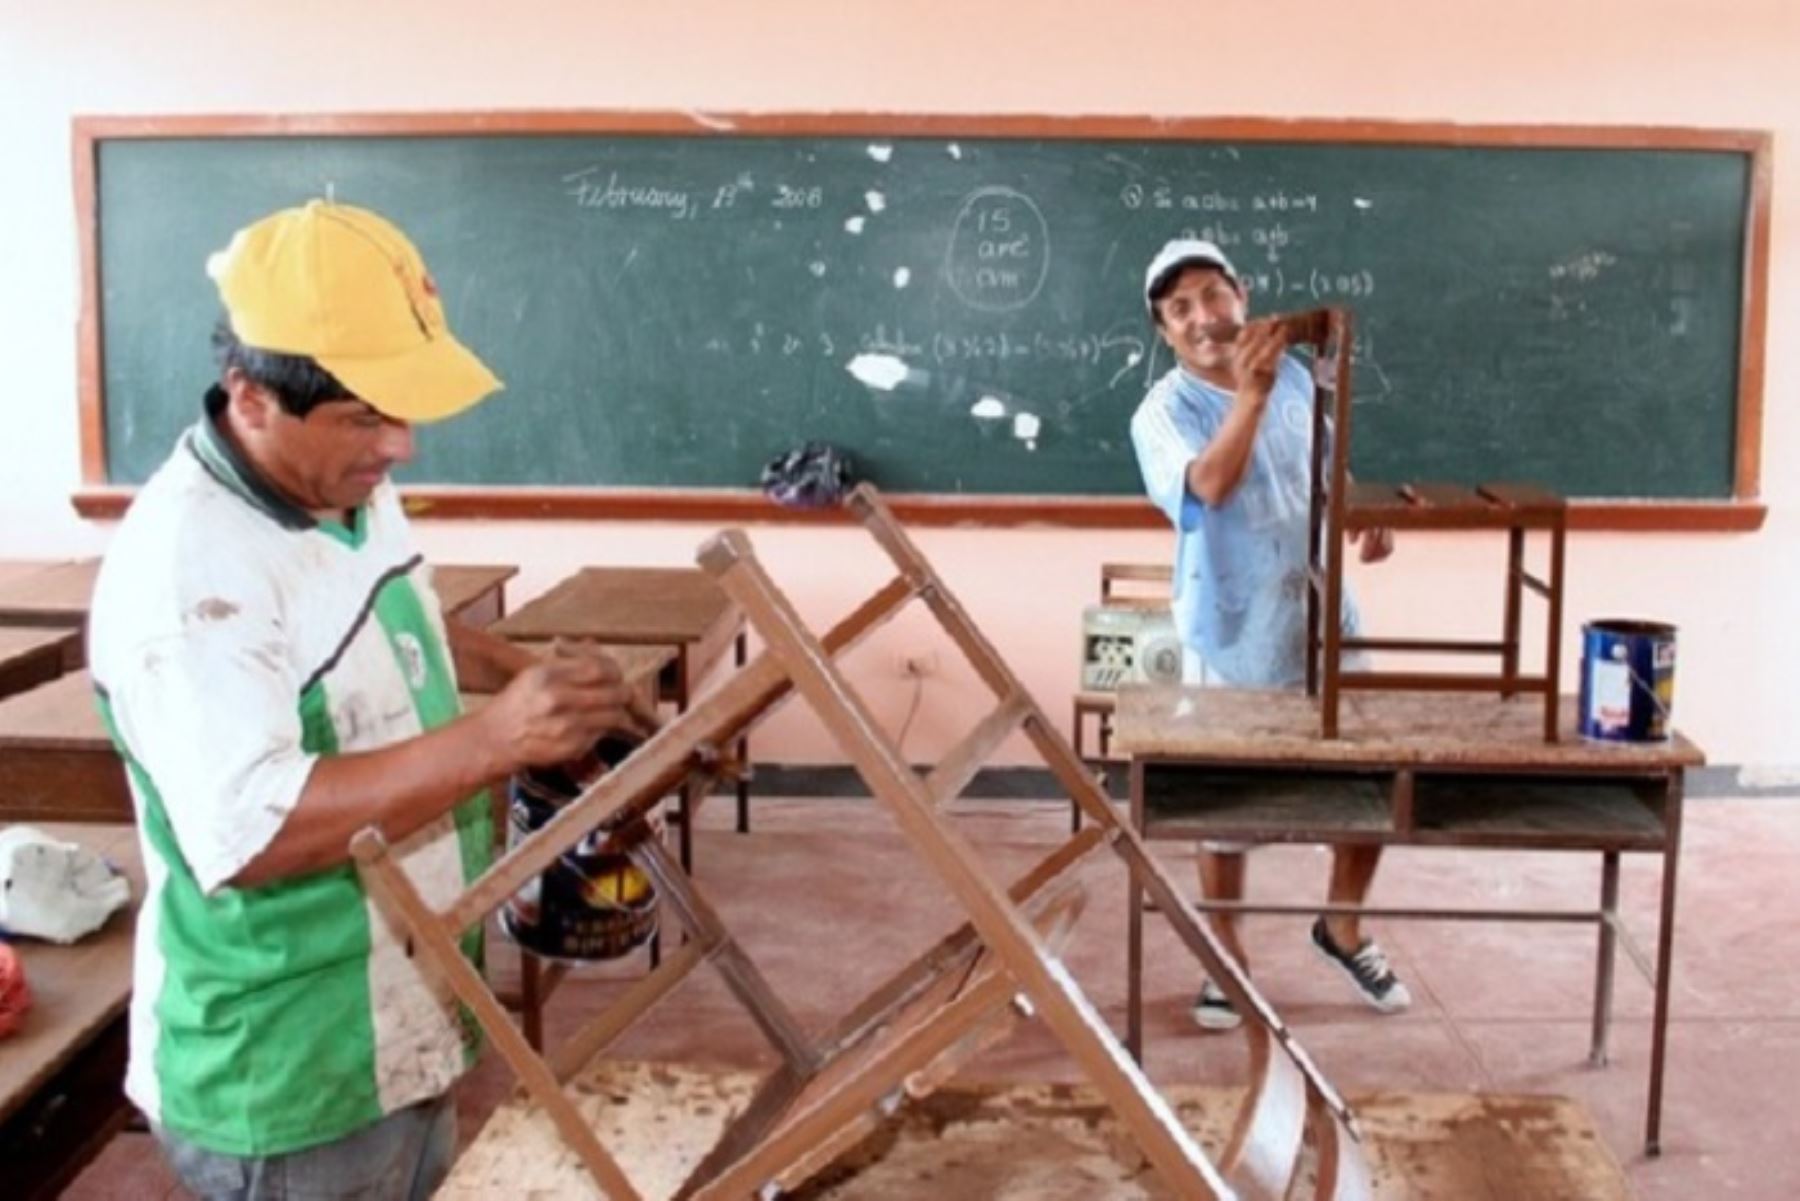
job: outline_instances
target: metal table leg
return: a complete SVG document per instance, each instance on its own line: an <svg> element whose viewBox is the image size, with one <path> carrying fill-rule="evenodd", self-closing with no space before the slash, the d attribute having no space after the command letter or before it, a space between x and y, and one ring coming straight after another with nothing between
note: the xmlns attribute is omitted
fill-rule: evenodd
<svg viewBox="0 0 1800 1201"><path fill-rule="evenodd" d="M1616 952L1616 935L1613 922L1617 920L1617 907L1620 861L1620 852L1610 850L1603 853L1600 907L1602 914L1599 930L1592 1038L1589 1062L1591 1067L1604 1067L1608 1061L1608 1037L1610 1026Z"/></svg>

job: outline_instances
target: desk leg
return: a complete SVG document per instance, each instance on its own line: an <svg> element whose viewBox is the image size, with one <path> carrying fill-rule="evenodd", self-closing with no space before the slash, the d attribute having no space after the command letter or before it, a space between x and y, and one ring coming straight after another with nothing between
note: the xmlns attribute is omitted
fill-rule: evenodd
<svg viewBox="0 0 1800 1201"><path fill-rule="evenodd" d="M695 796L696 786L685 780L678 791L678 812L679 820L678 853L680 865L685 874L693 876L693 824L702 799ZM679 688L675 701L678 715L686 713L692 693L691 667L687 643L681 643L677 651L677 669Z"/></svg>
<svg viewBox="0 0 1800 1201"><path fill-rule="evenodd" d="M749 802L750 794L748 734L738 739L737 756L742 772L737 782L737 810L736 831L741 834L748 833L750 829ZM736 667L741 670L747 663L747 631L740 629L736 636L734 658Z"/></svg>
<svg viewBox="0 0 1800 1201"><path fill-rule="evenodd" d="M1127 1049L1132 1058L1141 1065L1143 1061L1142 994L1143 888L1136 868L1128 862L1127 930ZM1142 834L1143 784L1142 765L1134 761L1130 769L1131 821L1134 830Z"/></svg>
<svg viewBox="0 0 1800 1201"><path fill-rule="evenodd" d="M1596 982L1591 1046L1589 1063L1592 1068L1605 1067L1608 1061L1608 1046L1616 953L1616 934L1612 922L1616 919L1619 881L1620 853L1610 850L1603 853L1600 909L1603 916L1599 929Z"/></svg>
<svg viewBox="0 0 1800 1201"><path fill-rule="evenodd" d="M1666 839L1662 872L1662 890L1657 958L1649 1090L1647 1107L1645 1154L1651 1157L1661 1156L1660 1133L1671 975L1684 783L1678 772L1669 784L1665 805Z"/></svg>

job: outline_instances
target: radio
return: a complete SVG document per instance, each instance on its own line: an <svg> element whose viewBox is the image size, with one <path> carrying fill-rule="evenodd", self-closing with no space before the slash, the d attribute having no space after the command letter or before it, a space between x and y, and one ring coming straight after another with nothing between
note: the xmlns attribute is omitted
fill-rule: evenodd
<svg viewBox="0 0 1800 1201"><path fill-rule="evenodd" d="M1127 606L1093 605L1083 610L1081 688L1085 691L1112 691L1126 683L1180 683L1182 674L1182 646L1168 607L1137 605Z"/></svg>

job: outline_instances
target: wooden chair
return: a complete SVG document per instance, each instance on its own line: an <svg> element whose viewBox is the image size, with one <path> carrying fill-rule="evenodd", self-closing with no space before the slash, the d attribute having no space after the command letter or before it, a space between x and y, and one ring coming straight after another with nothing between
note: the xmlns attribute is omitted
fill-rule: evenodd
<svg viewBox="0 0 1800 1201"><path fill-rule="evenodd" d="M1344 690L1418 690L1541 694L1545 741L1556 742L1567 508L1561 497L1535 486L1515 484L1452 485L1352 483L1348 475L1353 413L1351 400L1352 316L1347 309L1333 307L1283 317L1291 344L1311 345L1315 356L1307 619L1307 694L1319 697L1323 738L1338 737L1340 696ZM1501 636L1496 640L1342 636L1345 535L1377 528L1396 530L1503 530L1509 540ZM1497 672L1343 671L1343 655L1359 651L1498 656ZM1546 651L1542 673L1522 674L1519 661L1522 599L1526 589L1546 601ZM1541 577L1525 569L1526 535L1535 531L1547 535L1547 569Z"/></svg>
<svg viewBox="0 0 1800 1201"><path fill-rule="evenodd" d="M766 650L520 844L442 910L428 906L374 828L358 833L351 848L371 895L476 1018L607 1198L634 1201L641 1195L562 1089L572 1077L703 962L711 964L780 1055L780 1062L674 1195L704 1201L765 1195L793 1188L907 1097L928 1092L1003 1030L1009 1006L1041 1017L1118 1117L1148 1164L1177 1197L1286 1197L1308 1132L1316 1156L1318 1201L1364 1201L1372 1188L1351 1112L1135 832L1115 811L1072 750L867 485L848 502L895 563L897 575L820 638L806 629L737 530L713 538L698 558L743 608ZM781 703L796 695L808 705L969 920L875 990L821 1038L809 1037L678 861L645 827L641 817L672 787ZM1079 911L1071 873L1101 848L1111 848L1134 879L1154 896L1184 945L1242 1013L1252 1072L1251 1088L1220 1163L1215 1167L1126 1051L1055 953L1054 942ZM691 939L546 1058L528 1045L458 948L458 937L602 821L615 824ZM926 775L915 772L838 667L834 658L916 598L925 603L997 698L997 706ZM1012 731L1022 729L1091 822L1009 886L990 878L983 858L950 822L948 808Z"/></svg>
<svg viewBox="0 0 1800 1201"><path fill-rule="evenodd" d="M1173 570L1166 564L1102 563L1101 567L1099 597L1101 605L1122 608L1164 609L1169 605ZM1072 746L1077 757L1085 762L1084 737L1088 720L1093 718L1097 740L1097 758L1108 759L1117 691L1083 688L1074 694L1071 728ZM1071 800L1071 833L1080 830L1081 814L1080 805Z"/></svg>

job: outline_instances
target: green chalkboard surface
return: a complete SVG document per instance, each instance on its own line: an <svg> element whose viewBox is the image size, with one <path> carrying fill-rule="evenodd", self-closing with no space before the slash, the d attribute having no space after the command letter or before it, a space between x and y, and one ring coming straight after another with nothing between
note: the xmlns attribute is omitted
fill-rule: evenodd
<svg viewBox="0 0 1800 1201"><path fill-rule="evenodd" d="M841 443L868 477L893 492L1119 497L1139 490L1126 424L1149 383L1172 366L1140 307L1142 267L1165 238L1187 231L1222 243L1249 281L1256 312L1348 304L1356 314L1354 470L1369 480L1532 480L1576 497L1728 499L1735 494L1753 160L1744 149L1591 147L1109 137L623 132L100 137L93 146L105 480L143 482L192 416L212 373L205 340L218 306L202 264L240 226L269 211L324 194L379 210L411 233L434 270L454 329L507 380L507 391L467 416L426 431L402 480L477 485L753 489L763 462L804 439Z"/></svg>

